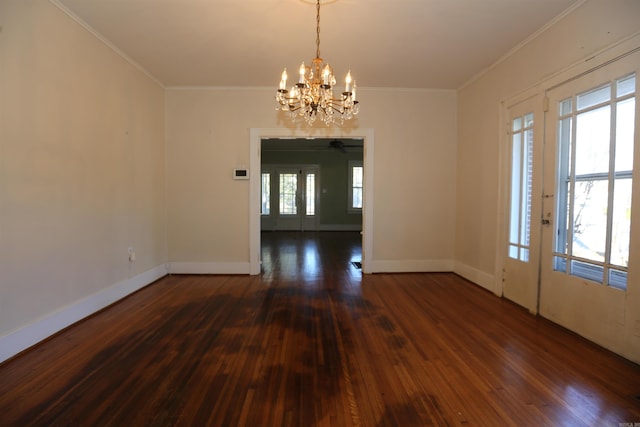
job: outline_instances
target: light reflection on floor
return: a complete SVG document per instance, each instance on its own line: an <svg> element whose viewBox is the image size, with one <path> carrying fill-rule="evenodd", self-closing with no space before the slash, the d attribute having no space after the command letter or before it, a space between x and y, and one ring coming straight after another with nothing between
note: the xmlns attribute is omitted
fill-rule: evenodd
<svg viewBox="0 0 640 427"><path fill-rule="evenodd" d="M561 416L554 420L555 425L572 425L575 420L574 415L580 414L584 426L598 426L603 425L619 426L620 422L618 408L614 407L608 407L604 402L598 391L590 388L581 382L563 384L555 389L555 393L566 407L571 408L571 412L567 418ZM531 365L529 345L524 345L519 341L510 340L502 342L502 354L498 354L497 360L508 360L509 363L502 363L501 387L507 389L509 393L520 393L522 400L527 401L532 405L536 405L545 408L551 403L538 400L528 381L526 368Z"/></svg>
<svg viewBox="0 0 640 427"><path fill-rule="evenodd" d="M314 241L310 241L304 248L303 252L303 256L304 262L303 261L302 271L299 273L307 276L316 277L320 276L321 270L320 255L318 251L317 243Z"/></svg>
<svg viewBox="0 0 640 427"><path fill-rule="evenodd" d="M597 392L589 389L580 384L570 384L565 387L563 395L563 399L574 411L578 411L583 417L591 415L593 419L583 419L586 425L597 425L604 422L610 421L612 425L618 426L617 413L610 414L603 405L602 400Z"/></svg>
<svg viewBox="0 0 640 427"><path fill-rule="evenodd" d="M360 269L355 266L352 262L362 262L362 247L360 232L263 232L261 236L262 276L264 280L295 280L302 284L316 286L318 281L337 274L346 274L352 284L361 281L362 274Z"/></svg>

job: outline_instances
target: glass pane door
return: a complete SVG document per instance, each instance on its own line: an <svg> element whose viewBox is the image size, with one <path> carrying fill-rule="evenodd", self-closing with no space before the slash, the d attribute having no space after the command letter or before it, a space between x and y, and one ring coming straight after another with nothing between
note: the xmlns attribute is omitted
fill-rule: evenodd
<svg viewBox="0 0 640 427"><path fill-rule="evenodd" d="M502 294L507 298L526 308L533 313L538 313L539 258L542 179L542 119L542 96L536 96L510 106L506 110L507 123L503 149L505 172L503 178L505 182L504 221L504 237L502 249Z"/></svg>
<svg viewBox="0 0 640 427"><path fill-rule="evenodd" d="M316 230L318 226L319 198L319 167L315 165L295 165L291 166L269 165L263 165L261 198L262 214L261 226L263 230Z"/></svg>

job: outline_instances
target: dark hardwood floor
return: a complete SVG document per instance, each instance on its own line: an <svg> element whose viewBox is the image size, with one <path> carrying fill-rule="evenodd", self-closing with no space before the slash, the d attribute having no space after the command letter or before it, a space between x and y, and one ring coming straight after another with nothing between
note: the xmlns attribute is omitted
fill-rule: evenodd
<svg viewBox="0 0 640 427"><path fill-rule="evenodd" d="M455 274L380 274L363 276L351 261L361 261L359 233L263 233L263 274L259 276L168 276L0 366L0 426L411 426L619 426L640 421L640 367L475 286Z"/></svg>

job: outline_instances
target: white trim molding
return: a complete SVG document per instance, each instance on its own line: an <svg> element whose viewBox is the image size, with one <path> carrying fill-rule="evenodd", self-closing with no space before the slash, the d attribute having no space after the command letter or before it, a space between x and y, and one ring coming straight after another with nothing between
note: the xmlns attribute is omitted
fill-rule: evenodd
<svg viewBox="0 0 640 427"><path fill-rule="evenodd" d="M170 274L222 274L241 274L245 275L250 274L250 262L171 262L169 265L169 270Z"/></svg>
<svg viewBox="0 0 640 427"><path fill-rule="evenodd" d="M164 264L161 265L131 278L118 282L101 291L68 306L47 315L35 321L0 338L0 363L14 356L79 321L91 315L137 291L165 276L167 272Z"/></svg>
<svg viewBox="0 0 640 427"><path fill-rule="evenodd" d="M422 273L429 272L449 272L453 271L454 264L454 260L374 260L373 265L372 272L377 273L401 273L418 272Z"/></svg>
<svg viewBox="0 0 640 427"><path fill-rule="evenodd" d="M72 11L58 0L50 0L48 1L77 23L94 37L135 68L144 74L156 84L164 89L165 87L162 82L141 65L126 54L113 43Z"/></svg>
<svg viewBox="0 0 640 427"><path fill-rule="evenodd" d="M477 269L466 264L456 261L454 264L453 272L478 285L495 294L496 292L496 287L495 276Z"/></svg>

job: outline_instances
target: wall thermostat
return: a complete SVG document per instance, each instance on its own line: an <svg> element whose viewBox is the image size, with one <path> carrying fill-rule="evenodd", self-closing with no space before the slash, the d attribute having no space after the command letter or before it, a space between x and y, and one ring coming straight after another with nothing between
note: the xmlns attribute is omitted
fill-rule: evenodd
<svg viewBox="0 0 640 427"><path fill-rule="evenodd" d="M233 174L233 179L240 180L248 180L249 178L249 174L248 169L234 169Z"/></svg>

